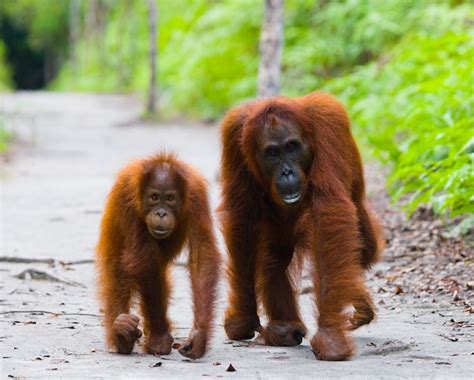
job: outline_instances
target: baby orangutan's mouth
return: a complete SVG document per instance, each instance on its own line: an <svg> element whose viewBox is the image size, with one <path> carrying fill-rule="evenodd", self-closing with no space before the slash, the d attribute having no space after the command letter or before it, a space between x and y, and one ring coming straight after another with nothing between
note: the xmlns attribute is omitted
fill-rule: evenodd
<svg viewBox="0 0 474 380"><path fill-rule="evenodd" d="M171 234L171 230L167 229L165 229L155 228L157 229L153 229L152 234L158 239L162 239L167 237Z"/></svg>

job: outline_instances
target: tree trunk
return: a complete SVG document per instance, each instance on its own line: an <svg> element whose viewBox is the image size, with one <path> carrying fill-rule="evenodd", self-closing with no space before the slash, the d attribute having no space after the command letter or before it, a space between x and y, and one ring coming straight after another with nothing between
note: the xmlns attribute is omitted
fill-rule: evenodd
<svg viewBox="0 0 474 380"><path fill-rule="evenodd" d="M80 36L81 20L81 0L70 0L69 17L69 50L71 66L73 71L77 70L78 63L78 59L76 49L77 48L76 44L78 41Z"/></svg>
<svg viewBox="0 0 474 380"><path fill-rule="evenodd" d="M96 36L98 20L98 6L99 8L98 0L88 0L87 7L85 13L85 27L84 34L86 38L91 39L93 36L94 38L98 36Z"/></svg>
<svg viewBox="0 0 474 380"><path fill-rule="evenodd" d="M150 77L148 98L147 105L147 114L155 114L157 106L157 65L156 63L157 51L156 47L157 43L157 11L156 7L155 0L148 0L149 16L149 61Z"/></svg>
<svg viewBox="0 0 474 380"><path fill-rule="evenodd" d="M265 5L264 18L260 35L260 62L258 76L258 97L267 97L277 95L279 92L280 84L281 58L283 39L283 0L265 0Z"/></svg>

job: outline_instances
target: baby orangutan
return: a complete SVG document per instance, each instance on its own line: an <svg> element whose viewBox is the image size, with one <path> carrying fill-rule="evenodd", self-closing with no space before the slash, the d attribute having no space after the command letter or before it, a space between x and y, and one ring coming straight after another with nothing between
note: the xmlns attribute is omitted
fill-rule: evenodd
<svg viewBox="0 0 474 380"><path fill-rule="evenodd" d="M193 359L202 357L205 353L213 317L220 263L220 255L217 249L205 180L192 168L171 155L162 153L152 157L132 162L120 172L106 203L97 250L97 263L99 292L105 316L105 324L108 346L124 354L131 353L137 340L142 336L137 316L130 314L131 299L137 295L144 320L145 351L152 354L165 355L171 352L173 339L170 334L171 324L166 316L171 284L170 265L186 244L189 249L189 263L194 309L194 321L192 330L186 342L180 346L179 353Z"/></svg>

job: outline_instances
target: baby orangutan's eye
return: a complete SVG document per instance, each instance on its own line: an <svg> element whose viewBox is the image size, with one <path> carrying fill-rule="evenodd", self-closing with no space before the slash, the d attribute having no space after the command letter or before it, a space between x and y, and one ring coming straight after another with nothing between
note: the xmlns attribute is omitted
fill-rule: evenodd
<svg viewBox="0 0 474 380"><path fill-rule="evenodd" d="M151 200L153 201L157 201L159 198L157 194L152 194L150 197Z"/></svg>
<svg viewBox="0 0 474 380"><path fill-rule="evenodd" d="M173 202L175 199L176 198L172 195L167 195L166 197L166 201L169 202Z"/></svg>

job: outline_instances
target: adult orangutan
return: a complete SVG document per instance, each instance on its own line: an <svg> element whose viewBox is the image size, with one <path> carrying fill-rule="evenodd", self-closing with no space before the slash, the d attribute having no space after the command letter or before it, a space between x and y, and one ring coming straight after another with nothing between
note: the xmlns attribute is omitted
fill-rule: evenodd
<svg viewBox="0 0 474 380"><path fill-rule="evenodd" d="M311 345L317 358L323 360L345 360L354 353L353 343L346 331L370 322L374 316L372 300L363 282L364 271L376 262L383 244L380 226L370 210L365 196L363 170L359 153L351 133L349 119L342 105L331 96L319 92L296 98L276 97L247 103L231 110L224 119L221 127L222 149L222 203L220 207L222 228L229 255L228 274L230 285L229 305L225 317L225 329L229 338L237 340L253 338L255 330L261 332L267 344L287 346L300 344L307 331L300 317L288 268L295 254L309 256L314 270L314 287L319 317L317 334L311 339ZM267 328L261 327L257 310L257 298L261 300L269 320ZM352 316L347 313L347 307L352 305L355 310Z"/></svg>
<svg viewBox="0 0 474 380"><path fill-rule="evenodd" d="M170 334L171 325L167 317L167 310L171 282L170 265L186 244L189 248L189 264L194 306L194 324L188 339L179 351L182 355L192 358L202 357L205 353L213 318L220 261L213 230L213 224L209 206L206 181L193 169L170 154L159 154L152 157L132 162L120 172L107 201L101 226L100 239L97 248L98 282L105 318L108 347L128 355L142 334L138 326L140 318L130 313L131 298L138 295L142 315L144 319L145 349L148 353L163 355L171 353L173 339Z"/></svg>

